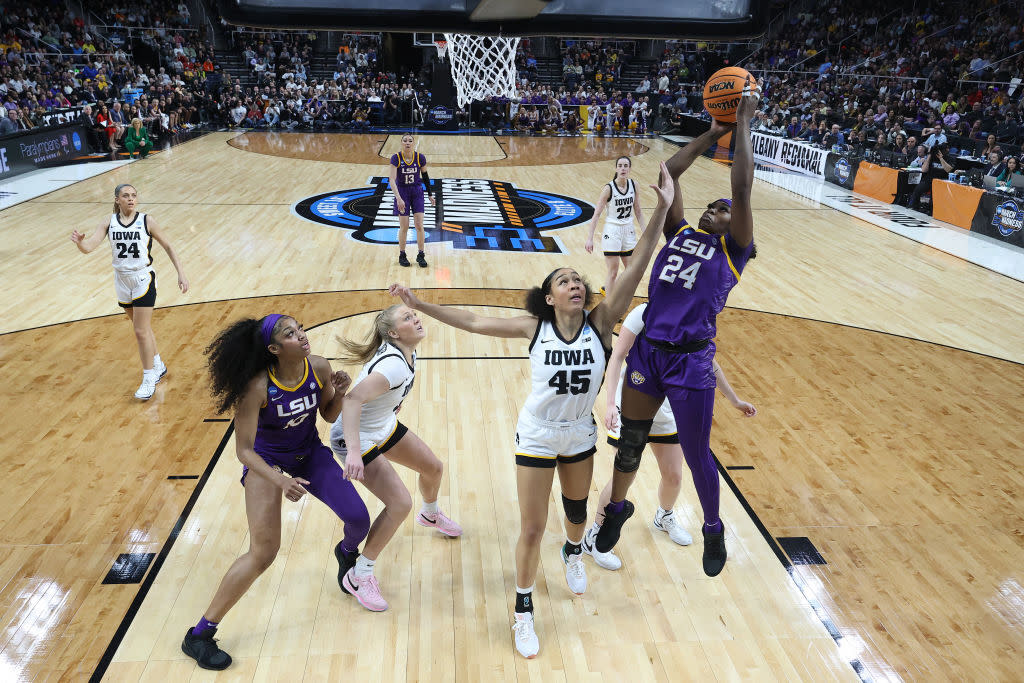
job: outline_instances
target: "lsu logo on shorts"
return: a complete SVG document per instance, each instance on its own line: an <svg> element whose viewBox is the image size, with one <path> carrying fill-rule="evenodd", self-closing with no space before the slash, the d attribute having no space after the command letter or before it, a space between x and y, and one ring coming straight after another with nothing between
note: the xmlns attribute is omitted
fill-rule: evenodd
<svg viewBox="0 0 1024 683"><path fill-rule="evenodd" d="M646 381L644 376L638 371L635 370L630 373L630 380L632 384L638 385L642 384Z"/></svg>

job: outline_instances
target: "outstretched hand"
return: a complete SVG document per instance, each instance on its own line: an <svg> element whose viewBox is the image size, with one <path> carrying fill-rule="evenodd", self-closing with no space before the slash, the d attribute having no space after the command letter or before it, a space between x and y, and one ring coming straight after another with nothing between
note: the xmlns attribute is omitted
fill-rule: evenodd
<svg viewBox="0 0 1024 683"><path fill-rule="evenodd" d="M81 233L74 229L70 238L72 242L80 246L82 242L86 236L84 233Z"/></svg>
<svg viewBox="0 0 1024 683"><path fill-rule="evenodd" d="M421 302L420 301L408 286L395 283L389 287L389 294L396 297L400 298L404 304L416 310Z"/></svg>
<svg viewBox="0 0 1024 683"><path fill-rule="evenodd" d="M650 185L651 188L655 190L658 196L658 208L671 206L675 192L675 187L671 176L664 161L660 163L659 185Z"/></svg>
<svg viewBox="0 0 1024 683"><path fill-rule="evenodd" d="M741 121L749 124L759 104L762 90L761 85L748 76L743 89L741 99L737 111L737 122Z"/></svg>

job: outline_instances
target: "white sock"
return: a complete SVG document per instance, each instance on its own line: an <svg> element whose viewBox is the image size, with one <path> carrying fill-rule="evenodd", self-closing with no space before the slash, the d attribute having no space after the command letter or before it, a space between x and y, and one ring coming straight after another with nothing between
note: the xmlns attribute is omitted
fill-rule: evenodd
<svg viewBox="0 0 1024 683"><path fill-rule="evenodd" d="M599 532L602 525L598 522L596 520L591 528L591 531L595 534Z"/></svg>
<svg viewBox="0 0 1024 683"><path fill-rule="evenodd" d="M528 594L533 592L535 588L535 584L527 588L522 588L517 585L516 588L516 592L519 594Z"/></svg>
<svg viewBox="0 0 1024 683"><path fill-rule="evenodd" d="M369 559L362 555L357 558L354 569L354 573L357 578L365 578L373 575L375 565L375 561Z"/></svg>
<svg viewBox="0 0 1024 683"><path fill-rule="evenodd" d="M436 500L433 502L429 503L424 500L421 512L430 517L435 518L439 512L439 508Z"/></svg>
<svg viewBox="0 0 1024 683"><path fill-rule="evenodd" d="M144 379L154 376L155 376L156 372L155 366L154 368L148 369L144 369Z"/></svg>

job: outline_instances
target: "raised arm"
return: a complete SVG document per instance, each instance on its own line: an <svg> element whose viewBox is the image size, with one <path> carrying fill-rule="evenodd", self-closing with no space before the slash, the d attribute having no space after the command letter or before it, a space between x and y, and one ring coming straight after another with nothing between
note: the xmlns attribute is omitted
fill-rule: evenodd
<svg viewBox="0 0 1024 683"><path fill-rule="evenodd" d="M406 305L443 323L473 333L496 337L511 338L521 337L532 340L537 326L537 319L531 315L502 318L487 316L481 316L463 309L423 302L406 286L395 283L389 289L389 293L400 298Z"/></svg>
<svg viewBox="0 0 1024 683"><path fill-rule="evenodd" d="M659 239L662 233L661 229L674 195L674 183L663 161L659 178L660 186L650 186L657 191L658 204L634 250L633 256L625 270L617 279L605 299L591 312L591 319L598 332L605 341L609 341L614 326L625 312L643 275L646 271Z"/></svg>
<svg viewBox="0 0 1024 683"><path fill-rule="evenodd" d="M88 236L73 229L70 239L82 253L88 254L96 248L103 240L109 227L109 221L102 221L92 234Z"/></svg>
<svg viewBox="0 0 1024 683"><path fill-rule="evenodd" d="M189 282L183 271L182 267L175 251L163 234L159 226L153 217L147 215L146 217L148 230L152 236L160 245L164 249L176 270L178 279L178 285L182 293L188 292L189 286Z"/></svg>
<svg viewBox="0 0 1024 683"><path fill-rule="evenodd" d="M615 401L621 376L621 369L625 358L635 341L636 335L623 325L613 346L612 353L608 361L605 376L606 403L605 422L606 428L610 430L615 428L619 421Z"/></svg>
<svg viewBox="0 0 1024 683"><path fill-rule="evenodd" d="M585 250L589 253L593 253L594 241L594 237L599 218L606 208L611 195L611 188L607 185L605 185L600 195L596 205L594 214L588 226L588 236L585 242Z"/></svg>
<svg viewBox="0 0 1024 683"><path fill-rule="evenodd" d="M744 87L737 113L734 154L731 175L732 206L731 210L730 235L740 247L747 247L753 240L753 223L751 203L750 203L754 166L750 128L750 122L760 100L760 87L748 78Z"/></svg>

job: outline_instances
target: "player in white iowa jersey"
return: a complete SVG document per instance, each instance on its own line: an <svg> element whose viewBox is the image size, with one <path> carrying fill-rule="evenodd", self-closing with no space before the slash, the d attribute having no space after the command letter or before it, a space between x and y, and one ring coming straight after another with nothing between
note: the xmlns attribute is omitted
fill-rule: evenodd
<svg viewBox="0 0 1024 683"><path fill-rule="evenodd" d="M344 462L346 479L361 481L385 506L373 523L361 555L344 575L339 576L342 588L370 611L382 611L389 606L381 595L373 572L378 557L413 507L411 495L390 463L401 464L419 473L418 487L424 501L416 520L419 525L432 528L449 537L461 536L462 528L439 509L438 498L443 472L443 464L426 443L399 421L397 415L414 382L416 367L416 347L427 336L418 315L407 306L399 304L389 307L375 316L372 330L364 343L340 340L347 353L344 360L364 363L363 368L342 403L342 411L332 426L330 436L331 448Z"/></svg>
<svg viewBox="0 0 1024 683"><path fill-rule="evenodd" d="M510 318L483 317L468 311L421 301L405 286L393 284L390 291L411 308L459 329L496 337L530 339L532 390L519 415L515 447L517 486L521 527L516 549L516 602L514 620L515 645L520 654L531 659L540 649L534 628L532 593L538 568L540 548L546 524L548 502L556 468L561 486L566 540L560 552L570 590L581 595L587 587L581 544L586 527L588 495L592 481L594 455L598 433L592 412L610 348L614 325L625 312L658 242L659 227L664 220L674 192L667 169L662 165L663 186L657 188L659 200L651 225L636 248L636 256L605 299L590 311L586 310L591 292L578 273L569 267L556 269L526 295L526 315Z"/></svg>
<svg viewBox="0 0 1024 683"><path fill-rule="evenodd" d="M590 223L588 237L585 243L585 248L588 253L593 253L595 231L600 215L607 209L608 213L604 224L601 243L601 248L606 260L607 272L602 293L611 290L617 276L620 260L623 267L627 267L637 241L634 223L643 226L643 219L635 182L630 178L631 160L627 155L616 159L616 175L603 188Z"/></svg>
<svg viewBox="0 0 1024 683"><path fill-rule="evenodd" d="M136 211L137 193L133 186L121 183L114 190L114 213L105 218L90 236L73 229L71 240L82 253L89 253L98 247L105 237L109 237L115 274L115 288L119 303L132 323L144 372L142 383L135 394L136 399L147 400L152 397L156 385L168 371L160 357L152 327L152 315L156 297L156 277L152 265L151 247L153 239L163 247L177 272L179 289L184 293L188 291L189 284L175 252L152 217Z"/></svg>

